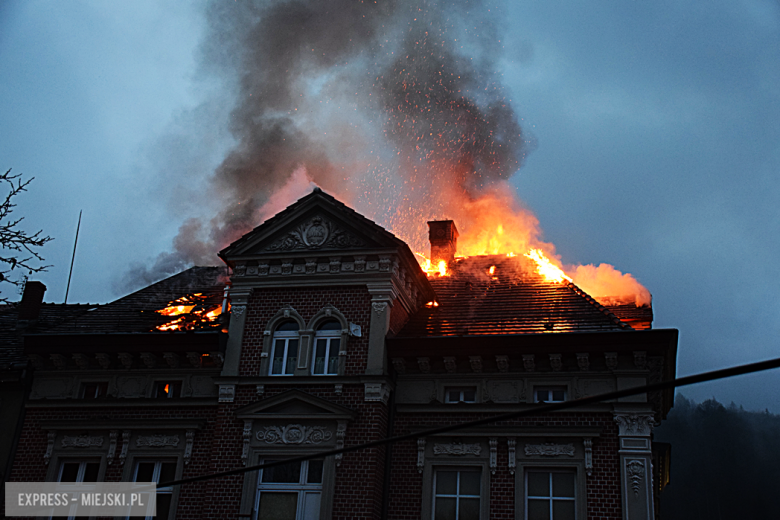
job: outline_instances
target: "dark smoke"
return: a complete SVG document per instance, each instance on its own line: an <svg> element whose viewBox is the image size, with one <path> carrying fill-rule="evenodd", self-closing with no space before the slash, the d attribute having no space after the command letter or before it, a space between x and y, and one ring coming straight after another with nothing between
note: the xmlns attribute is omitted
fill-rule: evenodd
<svg viewBox="0 0 780 520"><path fill-rule="evenodd" d="M494 183L511 177L522 164L527 148L516 116L503 94L495 66L502 46L491 11L480 1L412 1L302 0L298 1L213 2L207 8L209 31L202 50L203 70L222 77L235 94L235 104L230 116L230 131L236 143L211 178L212 190L224 209L201 229L191 223L182 227L171 252L162 254L152 269L136 268L126 280L136 286L195 263L216 259L214 253L259 224L269 211L263 209L273 194L283 189L300 196L310 191L306 178L412 242L417 230L407 222L424 225L425 220L442 216L454 205L453 194L472 199ZM439 194L441 185L448 186L447 197Z"/></svg>

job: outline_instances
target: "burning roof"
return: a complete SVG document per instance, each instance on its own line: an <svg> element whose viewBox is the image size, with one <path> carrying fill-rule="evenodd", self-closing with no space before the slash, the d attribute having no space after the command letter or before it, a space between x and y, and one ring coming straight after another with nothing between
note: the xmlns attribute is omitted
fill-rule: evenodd
<svg viewBox="0 0 780 520"><path fill-rule="evenodd" d="M568 280L558 282L549 280L537 272L536 261L523 256L490 255L456 259L452 262L447 276L431 276L430 281L437 295L436 301L415 314L397 336L406 337L497 334L513 334L631 330L631 327Z"/></svg>

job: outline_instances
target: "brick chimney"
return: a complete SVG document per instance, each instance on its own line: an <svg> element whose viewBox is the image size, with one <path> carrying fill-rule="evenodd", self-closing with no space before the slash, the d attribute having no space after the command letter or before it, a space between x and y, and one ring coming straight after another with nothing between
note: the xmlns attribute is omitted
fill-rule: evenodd
<svg viewBox="0 0 780 520"><path fill-rule="evenodd" d="M34 320L38 318L43 301L46 286L42 283L38 281L26 281L18 314L18 320Z"/></svg>
<svg viewBox="0 0 780 520"><path fill-rule="evenodd" d="M459 235L453 220L443 220L441 221L430 221L427 223L429 227L429 239L431 247L430 255L431 261L435 266L442 259L449 264L454 260L457 248L457 239Z"/></svg>

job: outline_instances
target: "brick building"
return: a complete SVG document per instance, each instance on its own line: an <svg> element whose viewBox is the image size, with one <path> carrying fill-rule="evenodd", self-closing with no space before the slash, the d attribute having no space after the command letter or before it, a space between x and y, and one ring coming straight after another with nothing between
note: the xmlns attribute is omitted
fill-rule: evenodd
<svg viewBox="0 0 780 520"><path fill-rule="evenodd" d="M10 480L170 481L351 445L516 410L533 409L541 403L579 398L674 377L677 330L651 330L652 309L629 306L604 307L573 285L543 281L528 258L499 256L456 259L457 231L452 221L431 222L432 254L450 261L450 276L426 277L406 243L317 189L219 253L229 268L193 268L56 326L24 337L25 351L35 370ZM652 427L673 405L670 391L458 431L273 469L159 490L159 501L169 518L499 519L651 519L660 485L658 456L653 466Z"/></svg>

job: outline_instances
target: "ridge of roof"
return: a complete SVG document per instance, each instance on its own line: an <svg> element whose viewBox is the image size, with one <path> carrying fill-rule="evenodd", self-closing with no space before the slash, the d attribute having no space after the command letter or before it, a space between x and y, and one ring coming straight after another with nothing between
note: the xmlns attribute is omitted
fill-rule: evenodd
<svg viewBox="0 0 780 520"><path fill-rule="evenodd" d="M567 285L570 289L583 298L613 321L617 325L626 330L633 329L629 324L624 322L615 314L575 284L573 282L567 281Z"/></svg>

